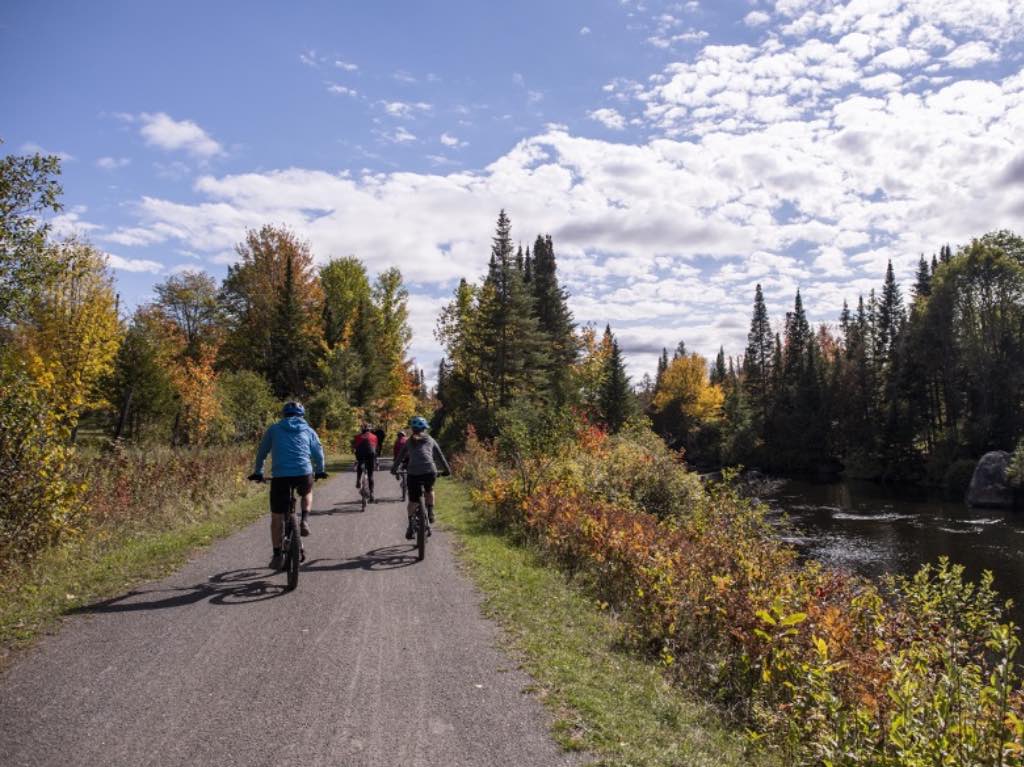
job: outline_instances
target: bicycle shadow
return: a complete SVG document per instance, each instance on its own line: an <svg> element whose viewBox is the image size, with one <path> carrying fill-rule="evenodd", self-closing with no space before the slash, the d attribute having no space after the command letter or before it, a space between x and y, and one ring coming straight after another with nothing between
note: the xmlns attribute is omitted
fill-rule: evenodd
<svg viewBox="0 0 1024 767"><path fill-rule="evenodd" d="M362 570L374 572L403 568L418 563L415 544L403 544L375 549L357 557L345 559L336 559L320 558L309 560L303 565L303 572Z"/></svg>
<svg viewBox="0 0 1024 767"><path fill-rule="evenodd" d="M189 587L158 589L134 589L119 596L70 609L68 614L94 614L145 611L188 606L207 600L212 604L224 606L249 604L279 597L286 593L285 581L273 582L266 579L274 575L266 568L249 568L222 572L210 577L207 582ZM148 597L167 593L165 597L134 601L138 597Z"/></svg>

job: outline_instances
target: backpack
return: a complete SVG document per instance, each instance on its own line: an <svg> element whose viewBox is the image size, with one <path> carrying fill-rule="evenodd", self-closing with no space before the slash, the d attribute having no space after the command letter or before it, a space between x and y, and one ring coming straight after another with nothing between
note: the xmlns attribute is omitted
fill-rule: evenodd
<svg viewBox="0 0 1024 767"><path fill-rule="evenodd" d="M355 454L357 458L363 458L363 459L376 457L377 452L376 438L371 432L358 434L355 439Z"/></svg>

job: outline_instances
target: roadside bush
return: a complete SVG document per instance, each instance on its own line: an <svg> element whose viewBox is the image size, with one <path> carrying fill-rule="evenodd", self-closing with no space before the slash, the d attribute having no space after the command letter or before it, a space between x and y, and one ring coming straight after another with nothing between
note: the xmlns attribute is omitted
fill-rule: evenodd
<svg viewBox="0 0 1024 767"><path fill-rule="evenodd" d="M703 489L695 478L680 471L671 452L638 433L609 437L589 429L533 482L522 482L520 469L502 461L502 447L484 446L470 436L458 470L475 485L475 497L492 518L530 538L551 561L576 575L627 622L637 645L658 657L678 682L698 688L747 725L755 737L792 765L843 765L1024 764L1024 702L1014 659L1019 645L1016 627L1006 624L989 575L976 585L964 581L962 568L941 560L910 578L892 578L878 586L865 579L799 561L794 551L780 542L761 509L744 500L726 484Z"/></svg>
<svg viewBox="0 0 1024 767"><path fill-rule="evenodd" d="M75 530L82 489L81 484L68 478L65 471L75 452L69 443L70 431L61 423L54 407L36 381L13 359L0 354L0 490L0 573L29 558L41 548L54 543Z"/></svg>
<svg viewBox="0 0 1024 767"><path fill-rule="evenodd" d="M251 444L200 448L129 447L116 443L110 450L82 452L78 455L72 470L73 481L84 488L84 508L80 517L81 526L101 535L161 525L168 518L195 520L207 517L211 504L239 496L247 490L245 479L250 470L255 451Z"/></svg>
<svg viewBox="0 0 1024 767"><path fill-rule="evenodd" d="M349 404L344 395L336 389L326 388L321 390L305 404L308 422L317 430L322 443L335 449L348 449L348 444L357 427L358 414Z"/></svg>

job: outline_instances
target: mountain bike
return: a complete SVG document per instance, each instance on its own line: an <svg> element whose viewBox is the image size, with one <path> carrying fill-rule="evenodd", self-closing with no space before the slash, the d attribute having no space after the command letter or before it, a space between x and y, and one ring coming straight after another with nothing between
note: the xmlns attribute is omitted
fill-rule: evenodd
<svg viewBox="0 0 1024 767"><path fill-rule="evenodd" d="M297 587L300 564L306 557L304 549L301 544L297 505L299 498L293 486L289 490L290 499L289 504L289 511L285 515L285 527L282 539L281 552L284 560L282 570L287 573L286 591L292 591ZM254 479L255 474L249 478L262 484L268 483L266 478Z"/></svg>
<svg viewBox="0 0 1024 767"><path fill-rule="evenodd" d="M361 504L360 511L365 512L369 500L372 500L372 495L369 486L369 473L365 465L360 476L359 489ZM358 463L357 465L357 472L358 470Z"/></svg>
<svg viewBox="0 0 1024 767"><path fill-rule="evenodd" d="M420 498L412 518L412 523L415 535L417 550L417 558L420 562L425 558L427 538L431 536L431 530L427 514L425 492Z"/></svg>
<svg viewBox="0 0 1024 767"><path fill-rule="evenodd" d="M401 502L406 502L407 496L407 471L403 469L397 472L397 476L401 491Z"/></svg>

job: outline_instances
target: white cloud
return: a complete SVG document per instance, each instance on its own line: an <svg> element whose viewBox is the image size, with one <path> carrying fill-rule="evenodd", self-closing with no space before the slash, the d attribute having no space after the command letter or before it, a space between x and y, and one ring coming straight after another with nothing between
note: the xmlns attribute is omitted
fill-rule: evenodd
<svg viewBox="0 0 1024 767"><path fill-rule="evenodd" d="M88 209L84 206L75 206L50 218L48 222L51 228L51 234L58 239L63 239L71 237L87 237L90 233L103 229L98 225L85 220L81 217Z"/></svg>
<svg viewBox="0 0 1024 767"><path fill-rule="evenodd" d="M972 68L979 64L998 60L998 55L989 47L988 43L981 41L972 41L959 46L942 59L953 68L964 69Z"/></svg>
<svg viewBox="0 0 1024 767"><path fill-rule="evenodd" d="M584 36L591 34L591 28L587 26L582 26L579 31L579 35Z"/></svg>
<svg viewBox="0 0 1024 767"><path fill-rule="evenodd" d="M127 259L111 253L105 253L108 265L114 269L130 272L142 272L156 274L163 272L163 265L155 261L140 259Z"/></svg>
<svg viewBox="0 0 1024 767"><path fill-rule="evenodd" d="M384 134L384 138L394 143L402 144L416 141L417 137L403 126L398 126L392 133Z"/></svg>
<svg viewBox="0 0 1024 767"><path fill-rule="evenodd" d="M74 161L75 157L69 153L57 150L48 149L34 142L25 142L20 147L20 151L24 154L32 155L37 154L47 156L56 156L63 163Z"/></svg>
<svg viewBox="0 0 1024 767"><path fill-rule="evenodd" d="M439 141L447 147L458 148L468 146L468 143L451 134L446 132L441 134Z"/></svg>
<svg viewBox="0 0 1024 767"><path fill-rule="evenodd" d="M760 11L753 11L744 16L744 23L749 27L753 27L762 26L770 22L771 18L770 14Z"/></svg>
<svg viewBox="0 0 1024 767"><path fill-rule="evenodd" d="M392 101L390 102L381 102L382 107L388 115L395 118L406 119L413 118L418 114L430 112L433 108L431 104L423 102L412 102Z"/></svg>
<svg viewBox="0 0 1024 767"><path fill-rule="evenodd" d="M336 94L354 97L358 97L358 91L349 87L335 83L330 83L327 88L329 92Z"/></svg>
<svg viewBox="0 0 1024 767"><path fill-rule="evenodd" d="M197 124L189 120L176 121L165 113L142 113L139 117L141 124L140 133L148 145L171 151L182 150L194 156L205 159L224 154L221 145L211 137Z"/></svg>
<svg viewBox="0 0 1024 767"><path fill-rule="evenodd" d="M334 66L341 69L345 71L352 72L356 71L360 68L356 64L338 59L334 61Z"/></svg>
<svg viewBox="0 0 1024 767"><path fill-rule="evenodd" d="M124 157L118 157L104 156L97 159L95 163L98 168L105 170L115 170L129 165L131 161L130 158Z"/></svg>
<svg viewBox="0 0 1024 767"><path fill-rule="evenodd" d="M615 130L620 131L625 129L625 119L618 111L612 108L602 108L588 112L588 117L600 123L610 130Z"/></svg>

